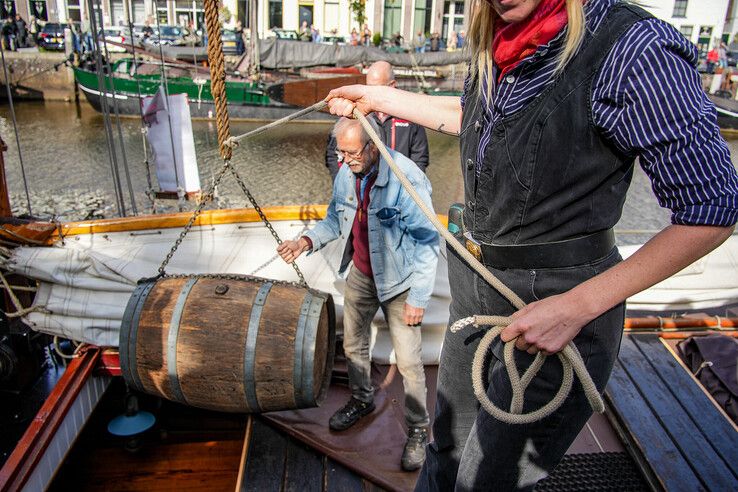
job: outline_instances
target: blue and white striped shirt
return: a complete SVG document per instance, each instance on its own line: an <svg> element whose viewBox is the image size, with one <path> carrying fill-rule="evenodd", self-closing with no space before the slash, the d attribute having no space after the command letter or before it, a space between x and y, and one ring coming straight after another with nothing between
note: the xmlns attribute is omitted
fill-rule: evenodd
<svg viewBox="0 0 738 492"><path fill-rule="evenodd" d="M649 19L635 24L616 42L593 82L592 99L593 121L604 137L624 154L639 157L641 166L651 180L653 189L660 205L671 210L673 224L730 226L738 222L738 177L726 143L719 133L714 106L703 91L700 77L695 68L698 56L695 46L670 25L658 19ZM486 109L482 134L477 156L477 173L481 168L494 126L500 119L520 111L555 80L553 76L559 54L563 48L564 32L523 61L493 88L491 105L486 100L486 77L483 77L482 92ZM594 33L605 18L608 11L619 0L587 0L585 7L587 29ZM465 92L471 86L467 77Z"/></svg>

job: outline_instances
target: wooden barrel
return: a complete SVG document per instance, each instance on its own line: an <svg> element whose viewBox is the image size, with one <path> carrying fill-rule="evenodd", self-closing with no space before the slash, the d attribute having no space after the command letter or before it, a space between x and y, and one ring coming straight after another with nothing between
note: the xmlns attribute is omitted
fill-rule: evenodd
<svg viewBox="0 0 738 492"><path fill-rule="evenodd" d="M329 294L285 283L250 277L234 278L215 278L204 276L190 276L185 278L164 278L139 284L128 302L120 333L120 356L121 370L126 381L132 388L196 407L229 412L257 412L311 407L319 405L327 391L332 370L335 340L335 316L332 298Z"/></svg>

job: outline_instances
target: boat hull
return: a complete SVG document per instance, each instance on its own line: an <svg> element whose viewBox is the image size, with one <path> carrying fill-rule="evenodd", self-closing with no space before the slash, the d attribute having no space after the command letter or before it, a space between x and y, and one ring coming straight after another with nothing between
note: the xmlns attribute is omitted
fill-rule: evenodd
<svg viewBox="0 0 738 492"><path fill-rule="evenodd" d="M300 108L295 106L277 103L267 105L246 103L238 104L228 103L228 114L232 120L257 121L274 120L279 119L293 113ZM141 99L137 95L133 95L122 92L116 92L114 96L111 92L106 92L104 97L106 98L110 112L114 114L115 110L114 104L117 103L119 114L129 116L140 116ZM215 119L215 102L189 98L191 117L198 119ZM98 112L102 112L102 101L103 97L98 90L79 84L82 93L93 108ZM335 121L335 117L329 114L320 112L314 112L302 118L305 120L331 122Z"/></svg>

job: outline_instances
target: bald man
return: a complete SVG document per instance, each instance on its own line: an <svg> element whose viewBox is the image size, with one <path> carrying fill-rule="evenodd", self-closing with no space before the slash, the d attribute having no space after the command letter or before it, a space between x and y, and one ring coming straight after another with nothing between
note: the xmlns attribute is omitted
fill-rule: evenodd
<svg viewBox="0 0 738 492"><path fill-rule="evenodd" d="M424 173L429 163L429 155L427 137L423 127L411 122L394 117L385 113L373 113L372 116L380 128L380 136L386 146L404 155L414 162ZM370 66L366 75L366 85L387 86L394 87L396 83L392 67L387 61L378 61ZM331 135L328 139L326 154L326 166L329 170L334 181L341 164L337 159L335 138Z"/></svg>

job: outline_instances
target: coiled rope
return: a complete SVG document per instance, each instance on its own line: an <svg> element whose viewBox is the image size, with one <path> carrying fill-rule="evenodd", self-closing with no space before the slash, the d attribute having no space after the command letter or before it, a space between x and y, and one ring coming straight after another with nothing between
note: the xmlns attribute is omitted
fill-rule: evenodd
<svg viewBox="0 0 738 492"><path fill-rule="evenodd" d="M493 341L513 320L509 317L479 315L456 321L450 328L453 333L469 325L480 326L493 326L482 339L475 353L472 368L472 382L475 395L484 409L494 417L509 424L524 424L541 420L555 411L561 406L570 392L573 385L573 372L578 375L586 396L593 410L599 413L604 412L604 403L574 343L570 342L561 352L557 353L563 368L563 380L560 388L552 400L542 407L526 414L522 414L525 390L542 366L547 356L539 352L533 362L522 376L518 373L514 358L515 339L504 344L504 360L511 384L513 395L510 411L506 412L495 406L489 399L483 384L483 372L486 355ZM526 305L524 301L477 260L443 225L435 214L422 200L400 168L395 162L382 141L366 118L358 109L354 109L353 115L361 124L405 189L420 209L450 246L488 283L509 301L518 311Z"/></svg>

